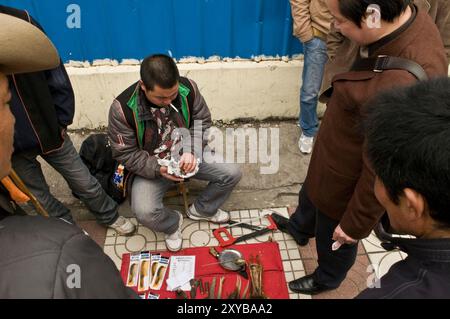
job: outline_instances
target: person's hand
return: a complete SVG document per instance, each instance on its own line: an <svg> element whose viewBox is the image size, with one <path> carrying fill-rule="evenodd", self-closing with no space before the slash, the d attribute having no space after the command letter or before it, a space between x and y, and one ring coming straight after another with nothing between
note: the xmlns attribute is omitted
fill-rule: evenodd
<svg viewBox="0 0 450 319"><path fill-rule="evenodd" d="M340 225L338 225L334 231L332 240L339 242L341 244L353 244L357 243L357 240L354 239L347 235L342 229Z"/></svg>
<svg viewBox="0 0 450 319"><path fill-rule="evenodd" d="M175 182L179 182L184 181L184 179L170 174L168 172L168 167L164 166L161 166L160 169L161 176L162 176L167 179Z"/></svg>
<svg viewBox="0 0 450 319"><path fill-rule="evenodd" d="M186 174L193 172L195 170L197 163L197 161L194 155L190 153L184 153L181 157L179 164L180 169Z"/></svg>

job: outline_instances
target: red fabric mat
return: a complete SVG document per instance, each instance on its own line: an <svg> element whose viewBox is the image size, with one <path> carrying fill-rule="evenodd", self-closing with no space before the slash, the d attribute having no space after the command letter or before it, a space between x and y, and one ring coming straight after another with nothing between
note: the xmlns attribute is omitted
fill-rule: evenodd
<svg viewBox="0 0 450 319"><path fill-rule="evenodd" d="M260 255L260 259L264 270L263 277L263 283L264 291L268 298L273 299L289 299L289 294L286 282L280 253L278 243L274 242L267 243L234 245L226 248L237 249L242 253L246 261L250 261L250 256ZM224 269L219 264L207 265L212 263L216 263L218 260L209 253L209 247L201 247L197 248L190 248L184 249L176 253L166 252L158 252L164 257L168 257L177 255L196 256L195 277L211 284L213 278L216 277L215 295L217 298L220 277L225 277L222 293L222 299L226 299L232 292L236 286L237 277L240 276L242 284L241 293L242 294L250 281L235 273ZM149 292L160 295L160 299L174 299L177 294L166 290L166 282L169 272L168 268L162 288L158 291L154 291L150 290ZM122 256L121 274L123 281L126 282L130 259L130 254L127 253ZM201 294L198 288L196 299L202 299L207 297L207 292ZM216 248L219 252L223 250L222 248ZM186 292L186 293L190 299L190 292ZM137 287L132 288L137 292Z"/></svg>

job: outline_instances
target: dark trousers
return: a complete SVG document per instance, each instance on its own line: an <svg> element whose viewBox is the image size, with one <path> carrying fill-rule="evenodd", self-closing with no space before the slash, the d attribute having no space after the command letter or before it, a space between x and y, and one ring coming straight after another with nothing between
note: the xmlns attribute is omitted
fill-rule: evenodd
<svg viewBox="0 0 450 319"><path fill-rule="evenodd" d="M335 229L340 222L331 219L314 206L307 196L305 187L303 187L299 195L299 204L294 214L290 217L289 230L292 235L298 239L311 238L316 237L316 248L318 255L318 266L313 275L315 281L319 284L332 288L337 288L345 278L347 273L353 265L356 259L358 244L348 245L343 245L336 251L332 251L331 247L334 242L332 238Z"/></svg>
<svg viewBox="0 0 450 319"><path fill-rule="evenodd" d="M91 175L75 148L69 136L66 133L64 142L61 148L49 154L41 155L43 159L62 175L75 195L82 201L95 216L99 224L111 225L119 218L118 205L112 198L108 196L99 183L96 178ZM40 162L37 159L37 154L33 152L21 152L12 156L12 162L13 166L26 185L52 217L62 218L73 223L73 218L69 209L65 205L52 195L43 173Z"/></svg>

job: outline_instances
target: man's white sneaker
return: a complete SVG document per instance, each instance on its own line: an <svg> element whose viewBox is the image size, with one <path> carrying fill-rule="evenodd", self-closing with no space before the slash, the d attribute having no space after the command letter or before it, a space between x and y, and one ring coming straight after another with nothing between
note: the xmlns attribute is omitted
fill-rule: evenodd
<svg viewBox="0 0 450 319"><path fill-rule="evenodd" d="M107 227L109 227L113 229L120 235L131 235L135 230L135 225L128 219L122 216L119 216L115 223L112 224Z"/></svg>
<svg viewBox="0 0 450 319"><path fill-rule="evenodd" d="M302 132L302 134L299 140L299 147L301 152L305 154L310 154L312 151L313 147L314 137L309 137L305 136Z"/></svg>
<svg viewBox="0 0 450 319"><path fill-rule="evenodd" d="M227 223L230 219L230 214L227 212L220 209L218 209L217 213L214 215L209 217L200 215L197 211L194 204L192 204L188 209L186 213L187 213L188 218L198 221L209 221L209 222L221 224L222 223Z"/></svg>
<svg viewBox="0 0 450 319"><path fill-rule="evenodd" d="M182 229L183 217L181 213L177 211L177 214L178 212L180 218L179 221L178 229L172 234L168 235L166 233L165 238L165 240L166 246L169 251L176 252L182 249L182 241L183 241L181 229Z"/></svg>

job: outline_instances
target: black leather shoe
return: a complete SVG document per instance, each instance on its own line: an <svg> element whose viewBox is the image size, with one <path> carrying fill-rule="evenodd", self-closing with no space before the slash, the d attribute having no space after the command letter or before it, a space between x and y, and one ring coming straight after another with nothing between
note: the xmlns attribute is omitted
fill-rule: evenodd
<svg viewBox="0 0 450 319"><path fill-rule="evenodd" d="M288 226L289 222L289 219L285 217L275 213L272 213L271 216L276 225L279 230L285 233L287 233L289 234Z"/></svg>
<svg viewBox="0 0 450 319"><path fill-rule="evenodd" d="M277 229L292 236L299 246L305 246L309 243L309 238L300 236L297 234L292 234L289 230L288 226L289 222L289 219L285 217L275 213L272 213L271 216L273 220L277 227Z"/></svg>
<svg viewBox="0 0 450 319"><path fill-rule="evenodd" d="M305 238L299 239L294 236L293 237L294 239L299 246L306 246L309 242L309 238Z"/></svg>
<svg viewBox="0 0 450 319"><path fill-rule="evenodd" d="M304 294L313 295L318 294L325 291L334 289L316 283L312 275L307 275L303 277L289 282L289 288L294 292Z"/></svg>

